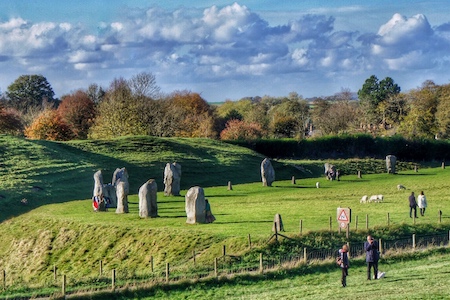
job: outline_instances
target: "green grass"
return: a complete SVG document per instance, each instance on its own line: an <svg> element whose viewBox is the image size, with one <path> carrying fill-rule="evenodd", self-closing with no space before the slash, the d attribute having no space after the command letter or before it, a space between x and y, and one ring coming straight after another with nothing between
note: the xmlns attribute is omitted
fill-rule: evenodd
<svg viewBox="0 0 450 300"><path fill-rule="evenodd" d="M52 271L55 264L58 268L58 274L66 274L71 287L82 284L93 287L105 284L98 277L99 261L103 262L106 275L115 268L123 281L149 275L149 261L153 256L156 272L164 272L165 262L170 262L174 272L192 272L192 254L195 250L198 265L211 265L214 258L220 256L225 245L229 254L253 257L260 251L282 251L266 247L275 213L281 213L286 235L297 238L304 244L318 245L329 233L322 236L307 233L328 230L331 216L333 231L337 230L336 207L351 207L352 213L351 231L358 227L361 236L365 235L365 218L369 215L369 228L383 238L418 231L429 231L439 227L438 211L443 211L443 222L447 227L450 214L450 195L447 191L450 180L450 170L437 167L421 168L417 173L412 170L410 162L399 162L399 173L395 175L380 173L368 174L371 169L383 173L383 161L371 160L346 160L330 161L345 172L341 181L328 181L322 176L323 161L273 161L277 179L272 187L263 187L260 181L260 163L264 157L247 149L212 140L200 139L164 139L148 137L130 137L98 141L74 141L63 143L30 140L0 135L1 165L0 200L3 208L0 212L0 254L0 269L6 269L9 293L22 291L30 296L29 287L43 288L54 285ZM217 220L214 224L186 225L184 197L164 197L162 179L165 163L174 161L182 165L182 196L190 186L198 185L203 186ZM117 167L126 167L130 175L130 214L117 215L113 210L103 213L92 213L91 200L94 172L102 168L105 183ZM154 178L158 184L158 212L161 218L139 219L137 189L150 178ZM425 190L429 206L425 217L417 219L414 227L410 218L407 197L411 191L419 192ZM302 276L293 274L314 295L314 289L309 282L330 280L330 286L335 284L338 277L334 272ZM223 298L229 293L231 298L239 299L239 292L245 298L252 293L262 289L245 282L240 285L227 282L233 292L224 290ZM361 195L384 194L384 203L359 204ZM201 285L185 287L194 295L213 297L208 290L204 296ZM289 278L278 281L273 278L264 283L277 291ZM248 234L252 238L253 252L249 253ZM397 183L406 186L409 190L397 191ZM277 295L268 292L260 296L267 299ZM363 170L363 178L357 178L355 170ZM300 219L303 225L303 236L299 237ZM29 205L19 204L22 198L27 198ZM228 181L232 182L234 190L227 190ZM386 227L388 212L390 217L390 228ZM40 191L33 190L33 186L43 187ZM179 300L188 296L180 292ZM296 287L300 283L285 283ZM297 184L290 182L293 175ZM321 188L314 187L319 180ZM280 298L285 295L280 289Z"/></svg>

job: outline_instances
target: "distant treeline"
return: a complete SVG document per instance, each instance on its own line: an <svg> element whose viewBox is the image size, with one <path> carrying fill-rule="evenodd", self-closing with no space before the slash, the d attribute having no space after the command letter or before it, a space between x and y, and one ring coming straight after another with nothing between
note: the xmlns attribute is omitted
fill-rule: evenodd
<svg viewBox="0 0 450 300"><path fill-rule="evenodd" d="M388 155L395 155L399 160L408 161L442 161L450 159L450 143L446 140L409 140L400 136L386 137L373 137L369 135L355 135L351 136L334 136L312 139L304 139L299 141L292 139L266 139L251 141L227 141L230 143L246 147L271 158L315 159L337 159L360 158L374 158L383 159Z"/></svg>

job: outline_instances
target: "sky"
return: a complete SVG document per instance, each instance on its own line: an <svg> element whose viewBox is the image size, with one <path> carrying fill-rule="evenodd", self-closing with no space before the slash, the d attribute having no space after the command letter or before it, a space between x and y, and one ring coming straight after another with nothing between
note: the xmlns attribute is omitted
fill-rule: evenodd
<svg viewBox="0 0 450 300"><path fill-rule="evenodd" d="M257 96L285 96L294 91L305 98L329 96L347 89L356 93L371 74L380 79L391 77L405 92L420 87L424 81L431 80L438 84L448 84L450 79L450 0L419 1L415 0L344 1L258 0L241 1L179 0L116 0L0 0L0 91L5 92L10 84L21 75L40 74L46 77L58 98L94 83L107 88L114 78L128 79L142 72L152 73L164 93L185 90L198 93L209 102L219 102Z"/></svg>

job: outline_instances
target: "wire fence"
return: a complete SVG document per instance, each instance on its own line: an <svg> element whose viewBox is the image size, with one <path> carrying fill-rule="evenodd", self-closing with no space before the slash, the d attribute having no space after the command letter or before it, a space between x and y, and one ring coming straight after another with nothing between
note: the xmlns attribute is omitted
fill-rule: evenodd
<svg viewBox="0 0 450 300"><path fill-rule="evenodd" d="M105 276L108 272L103 269L103 265L100 260L100 273L98 278L88 278L78 281L65 275L58 276L56 265L53 270L53 281L49 280L48 286L44 287L47 293L75 293L81 290L106 290L115 289L126 286L144 284L149 285L156 284L173 283L184 280L199 280L205 278L243 274L263 273L276 269L285 269L312 262L329 260L333 261L337 254L337 249L323 249L303 248L303 252L292 255L266 255L260 254L259 261L256 257L245 259L238 256L225 254L225 245L222 256L216 258L209 264L196 264L194 255L192 267L182 266L171 266L167 262L165 266L151 267L151 272L144 272L138 275L136 274L130 278L121 278L121 274L127 267L123 266L117 269L109 270L112 277ZM410 237L392 240L379 240L380 252L385 253L392 251L398 251L414 249L423 249L433 247L449 247L450 230L448 233L440 233L419 236L414 234ZM16 286L25 287L27 283L15 278L8 279L6 270L1 271L3 291L0 293L0 297L9 295L14 292ZM349 244L349 255L353 258L365 255L364 243Z"/></svg>

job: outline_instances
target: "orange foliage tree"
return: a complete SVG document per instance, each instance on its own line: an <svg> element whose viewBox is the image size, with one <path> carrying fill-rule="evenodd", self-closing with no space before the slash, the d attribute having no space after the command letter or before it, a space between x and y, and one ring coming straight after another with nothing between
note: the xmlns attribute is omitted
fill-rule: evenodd
<svg viewBox="0 0 450 300"><path fill-rule="evenodd" d="M88 134L89 128L93 125L96 114L96 110L94 102L91 99L86 92L79 90L72 94L67 96L63 97L62 101L57 110L62 119L70 128L74 135L74 138L79 139L86 139Z"/></svg>
<svg viewBox="0 0 450 300"><path fill-rule="evenodd" d="M177 119L177 123L175 133L176 136L189 137L209 137L207 138L217 137L217 133L214 129L214 119L211 108L207 102L198 93L194 93L187 91L179 91L173 93L169 98L170 106L170 111L168 112L172 117Z"/></svg>
<svg viewBox="0 0 450 300"><path fill-rule="evenodd" d="M49 109L43 111L32 123L30 126L26 127L24 132L25 136L32 139L51 140L69 140L74 136L69 126L64 122L59 114L56 110Z"/></svg>
<svg viewBox="0 0 450 300"><path fill-rule="evenodd" d="M227 122L226 127L220 134L220 138L223 140L253 140L262 138L263 134L263 131L260 125L256 123L247 123L244 121L234 119Z"/></svg>

